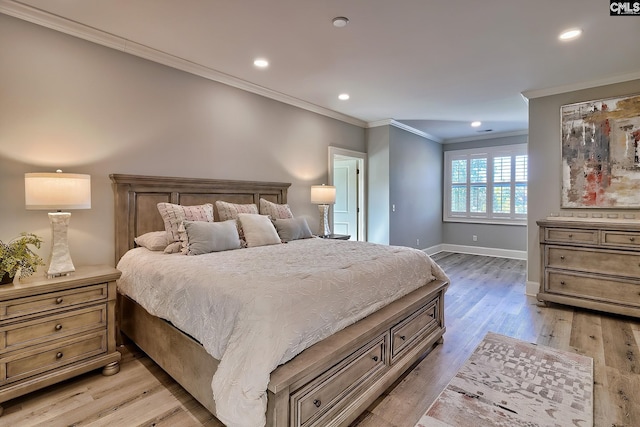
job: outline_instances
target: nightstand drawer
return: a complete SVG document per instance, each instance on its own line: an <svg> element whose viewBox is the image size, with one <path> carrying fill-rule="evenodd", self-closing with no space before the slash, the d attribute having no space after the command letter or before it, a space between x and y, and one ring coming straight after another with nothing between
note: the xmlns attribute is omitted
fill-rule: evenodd
<svg viewBox="0 0 640 427"><path fill-rule="evenodd" d="M10 319L20 317L34 315L73 306L78 304L101 301L107 301L107 283L100 284L67 291L54 292L31 297L15 299L10 301L0 302L0 320Z"/></svg>
<svg viewBox="0 0 640 427"><path fill-rule="evenodd" d="M15 355L10 355L0 361L6 362L5 368L6 378L0 379L0 383L17 381L27 377L36 375L80 360L98 355L107 351L107 330L80 336L36 348L29 351L23 351Z"/></svg>
<svg viewBox="0 0 640 427"><path fill-rule="evenodd" d="M56 315L37 319L5 327L0 329L0 354L19 348L42 343L98 328L106 329L107 317L107 307L103 304L96 306L74 310Z"/></svg>
<svg viewBox="0 0 640 427"><path fill-rule="evenodd" d="M420 309L391 329L391 362L410 348L417 338L426 334L435 329L438 325L438 299L436 299Z"/></svg>

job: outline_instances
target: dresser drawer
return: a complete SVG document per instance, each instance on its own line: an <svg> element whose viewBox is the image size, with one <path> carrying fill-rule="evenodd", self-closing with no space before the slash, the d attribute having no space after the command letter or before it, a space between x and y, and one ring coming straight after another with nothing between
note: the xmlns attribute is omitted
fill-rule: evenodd
<svg viewBox="0 0 640 427"><path fill-rule="evenodd" d="M105 283L71 290L55 292L29 297L0 302L0 321L2 320L35 315L53 310L57 310L73 306L78 304L101 301L107 301L107 284Z"/></svg>
<svg viewBox="0 0 640 427"><path fill-rule="evenodd" d="M553 228L547 228L545 231L545 240L548 242L573 243L590 244L598 244L598 230L592 230L571 229Z"/></svg>
<svg viewBox="0 0 640 427"><path fill-rule="evenodd" d="M634 283L633 281L615 280L611 278L603 278L584 275L553 271L547 271L547 279L545 283L547 292L564 295L590 299L640 307L640 282Z"/></svg>
<svg viewBox="0 0 640 427"><path fill-rule="evenodd" d="M602 230L602 243L610 246L614 246L628 248L632 248L636 249L640 248L640 233L617 231Z"/></svg>
<svg viewBox="0 0 640 427"><path fill-rule="evenodd" d="M340 410L349 403L351 398L363 390L363 382L385 367L386 341L387 334L384 334L373 340L365 346L339 363L331 369L306 385L291 396L291 410L293 422L293 426L298 427L323 426L333 413Z"/></svg>
<svg viewBox="0 0 640 427"><path fill-rule="evenodd" d="M107 315L107 305L103 304L86 308L78 309L47 317L11 325L0 329L0 354L31 345L40 344L49 341L99 328L106 329Z"/></svg>
<svg viewBox="0 0 640 427"><path fill-rule="evenodd" d="M0 378L0 384L16 381L48 371L90 357L107 352L107 330L74 337L13 354L8 354L0 360L4 366L5 378Z"/></svg>
<svg viewBox="0 0 640 427"><path fill-rule="evenodd" d="M636 278L640 278L640 254L626 253L613 251L595 250L568 248L549 246L546 251L545 262L546 267L580 271L614 275L621 275Z"/></svg>
<svg viewBox="0 0 640 427"><path fill-rule="evenodd" d="M437 298L425 306L419 309L391 329L391 362L393 362L406 351L410 349L417 339L435 329L439 326L438 300Z"/></svg>

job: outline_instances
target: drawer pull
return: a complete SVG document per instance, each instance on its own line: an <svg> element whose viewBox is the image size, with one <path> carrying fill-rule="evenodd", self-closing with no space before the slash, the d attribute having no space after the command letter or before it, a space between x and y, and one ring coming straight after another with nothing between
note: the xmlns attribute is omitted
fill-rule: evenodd
<svg viewBox="0 0 640 427"><path fill-rule="evenodd" d="M58 359L61 359L63 357L63 353L62 352L58 352L56 355L57 360Z"/></svg>
<svg viewBox="0 0 640 427"><path fill-rule="evenodd" d="M373 356L372 358L374 362L377 362L378 360L378 356Z"/></svg>
<svg viewBox="0 0 640 427"><path fill-rule="evenodd" d="M560 283L561 285L565 285L565 281L561 281Z"/></svg>
<svg viewBox="0 0 640 427"><path fill-rule="evenodd" d="M571 238L573 237L573 234L569 233L571 234L568 234L568 237Z"/></svg>
<svg viewBox="0 0 640 427"><path fill-rule="evenodd" d="M632 243L633 241L634 243L635 239L634 237L630 237L629 239Z"/></svg>
<svg viewBox="0 0 640 427"><path fill-rule="evenodd" d="M559 257L561 258L559 259L564 260L565 258L565 256L563 255Z"/></svg>
<svg viewBox="0 0 640 427"><path fill-rule="evenodd" d="M322 403L321 400L317 399L316 398L313 402L314 405L318 408L320 407Z"/></svg>
<svg viewBox="0 0 640 427"><path fill-rule="evenodd" d="M61 324L57 324L55 327L56 332L57 331L60 331L62 329L62 325Z"/></svg>
<svg viewBox="0 0 640 427"><path fill-rule="evenodd" d="M406 336L404 335L402 335L398 337L400 338L400 339L404 341L406 340Z"/></svg>
<svg viewBox="0 0 640 427"><path fill-rule="evenodd" d="M63 302L63 298L62 297L58 297L56 300L56 304L61 304Z"/></svg>

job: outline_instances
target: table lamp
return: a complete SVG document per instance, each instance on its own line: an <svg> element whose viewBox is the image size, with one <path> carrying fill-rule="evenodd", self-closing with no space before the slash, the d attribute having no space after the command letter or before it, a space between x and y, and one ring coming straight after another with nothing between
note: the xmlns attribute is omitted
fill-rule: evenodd
<svg viewBox="0 0 640 427"><path fill-rule="evenodd" d="M331 234L328 218L328 213L329 205L334 204L336 199L336 187L326 185L317 185L311 186L311 203L318 205L320 216L319 234L322 236L326 236Z"/></svg>
<svg viewBox="0 0 640 427"><path fill-rule="evenodd" d="M63 173L59 170L55 173L25 173L25 206L27 210L57 210L48 214L52 233L51 251L47 273L48 278L67 275L75 270L69 251L67 232L71 214L67 212L62 212L63 209L91 209L91 186L90 175Z"/></svg>

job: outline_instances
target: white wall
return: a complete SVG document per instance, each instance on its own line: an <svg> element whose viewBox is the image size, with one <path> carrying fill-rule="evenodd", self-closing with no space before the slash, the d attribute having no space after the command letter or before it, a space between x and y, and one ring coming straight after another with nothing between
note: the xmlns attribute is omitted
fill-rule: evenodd
<svg viewBox="0 0 640 427"><path fill-rule="evenodd" d="M92 210L72 211L69 239L71 254L76 265L101 263L114 264L113 195L108 175L112 173L291 182L289 202L295 215L308 217L311 228L317 227L317 208L309 202L310 185L327 182L327 155L329 146L365 152L364 129L186 73L0 14L0 228L0 240L8 240L23 231L36 233L48 240L40 255L48 256L49 227L46 211L25 211L24 206L24 173L62 169L66 172L87 173L92 175Z"/></svg>

